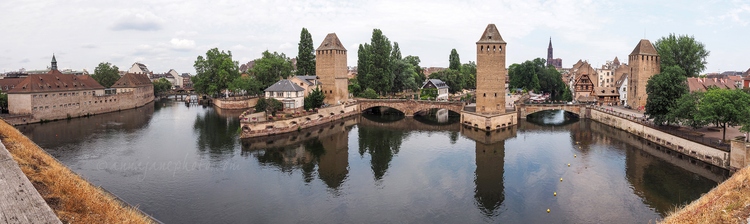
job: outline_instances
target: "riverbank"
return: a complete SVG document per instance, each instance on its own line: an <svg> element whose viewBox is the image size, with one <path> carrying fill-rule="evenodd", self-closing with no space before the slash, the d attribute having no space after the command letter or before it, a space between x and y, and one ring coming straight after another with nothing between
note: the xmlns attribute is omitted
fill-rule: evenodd
<svg viewBox="0 0 750 224"><path fill-rule="evenodd" d="M60 163L12 126L4 121L0 121L0 139L26 176L63 223L153 223L151 219L137 210L127 206L102 189L91 184Z"/></svg>
<svg viewBox="0 0 750 224"><path fill-rule="evenodd" d="M673 213L664 219L663 223L747 223L750 215L750 167L746 167L733 175L733 176L716 187L704 195L699 199L694 201Z"/></svg>

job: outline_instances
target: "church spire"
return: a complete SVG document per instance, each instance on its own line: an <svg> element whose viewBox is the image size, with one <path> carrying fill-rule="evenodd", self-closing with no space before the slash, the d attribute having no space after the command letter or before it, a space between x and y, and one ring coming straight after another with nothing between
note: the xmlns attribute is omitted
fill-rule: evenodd
<svg viewBox="0 0 750 224"><path fill-rule="evenodd" d="M54 70L58 70L57 66L57 62L54 54L53 52L53 55L51 63L51 68L49 69Z"/></svg>
<svg viewBox="0 0 750 224"><path fill-rule="evenodd" d="M550 37L548 49L552 49L551 35Z"/></svg>

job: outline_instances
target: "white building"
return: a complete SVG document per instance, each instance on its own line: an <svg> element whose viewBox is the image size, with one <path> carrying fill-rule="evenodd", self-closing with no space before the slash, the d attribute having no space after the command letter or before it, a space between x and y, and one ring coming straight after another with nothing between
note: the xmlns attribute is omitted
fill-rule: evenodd
<svg viewBox="0 0 750 224"><path fill-rule="evenodd" d="M444 82L438 79L429 79L425 81L423 85L420 89L437 89L437 95L436 100L448 100L448 94L449 86Z"/></svg>
<svg viewBox="0 0 750 224"><path fill-rule="evenodd" d="M127 72L127 73L140 74L147 74L147 76L150 72L145 64L143 64L139 62L135 62Z"/></svg>
<svg viewBox="0 0 750 224"><path fill-rule="evenodd" d="M615 83L619 93L620 97L621 105L626 106L627 106L627 101L628 77L627 79L628 75L626 74L624 75L622 75L620 79Z"/></svg>
<svg viewBox="0 0 750 224"><path fill-rule="evenodd" d="M305 89L297 85L293 82L287 79L284 79L277 82L264 90L266 98L273 98L283 103L284 110L292 110L302 109L304 105L304 93Z"/></svg>

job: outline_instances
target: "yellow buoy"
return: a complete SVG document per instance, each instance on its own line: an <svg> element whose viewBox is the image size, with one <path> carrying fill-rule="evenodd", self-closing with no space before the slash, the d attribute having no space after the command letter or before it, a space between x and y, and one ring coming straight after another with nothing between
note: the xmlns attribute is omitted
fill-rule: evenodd
<svg viewBox="0 0 750 224"><path fill-rule="evenodd" d="M576 158L578 156L574 154L574 158Z"/></svg>
<svg viewBox="0 0 750 224"><path fill-rule="evenodd" d="M550 213L550 209L547 209L547 213Z"/></svg>
<svg viewBox="0 0 750 224"><path fill-rule="evenodd" d="M554 192L553 195L556 196L556 192Z"/></svg>
<svg viewBox="0 0 750 224"><path fill-rule="evenodd" d="M568 167L570 167L570 164L567 164Z"/></svg>
<svg viewBox="0 0 750 224"><path fill-rule="evenodd" d="M563 178L560 178L561 183L563 180Z"/></svg>

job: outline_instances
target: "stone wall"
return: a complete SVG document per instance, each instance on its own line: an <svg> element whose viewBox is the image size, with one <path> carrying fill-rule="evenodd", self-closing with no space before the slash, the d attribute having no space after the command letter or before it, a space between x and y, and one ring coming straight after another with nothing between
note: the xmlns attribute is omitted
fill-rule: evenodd
<svg viewBox="0 0 750 224"><path fill-rule="evenodd" d="M460 102L432 101L413 100L393 99L394 100L382 99L376 99L372 100L364 99L359 99L358 103L360 107L360 111L368 109L374 107L378 107L383 106L393 108L402 112L407 116L413 116L416 112L428 110L433 109L447 109L459 113L463 110L464 104Z"/></svg>
<svg viewBox="0 0 750 224"><path fill-rule="evenodd" d="M729 152L714 148L709 146L676 136L664 132L630 120L613 115L597 109L591 109L590 113L591 119L596 121L628 132L668 149L679 152L686 155L710 164L727 169L730 167Z"/></svg>
<svg viewBox="0 0 750 224"><path fill-rule="evenodd" d="M257 104L259 98L258 97L254 97L252 98L238 98L220 99L222 98L213 99L212 103L213 101L214 106L219 108L226 109L247 109L253 107Z"/></svg>
<svg viewBox="0 0 750 224"><path fill-rule="evenodd" d="M731 157L730 167L730 171L735 172L741 169L750 165L750 143L744 141L744 139L735 139L731 141L731 152L730 159Z"/></svg>
<svg viewBox="0 0 750 224"><path fill-rule="evenodd" d="M318 113L305 116L282 120L258 122L247 121L241 120L241 138L249 138L287 133L315 126L342 119L349 116L354 115L359 113L359 105L355 104L347 104L318 109Z"/></svg>
<svg viewBox="0 0 750 224"><path fill-rule="evenodd" d="M505 128L510 126L514 126L518 124L517 112L510 112L502 114L488 115L471 112L462 111L461 114L461 123L465 126L473 127L479 129L487 131L491 131Z"/></svg>
<svg viewBox="0 0 750 224"><path fill-rule="evenodd" d="M14 125L39 122L43 120L51 120L62 119L92 115L139 107L153 101L154 97L153 93L145 93L141 91L137 91L105 95L93 94L89 91L70 91L66 92L52 92L40 93L18 94L9 94L9 99L14 99L9 103L27 106L30 108L21 110L17 109L10 114L13 115L29 115L30 119L9 119L8 122ZM31 113L19 113L19 111L31 111Z"/></svg>

